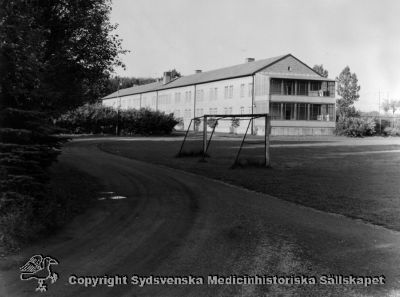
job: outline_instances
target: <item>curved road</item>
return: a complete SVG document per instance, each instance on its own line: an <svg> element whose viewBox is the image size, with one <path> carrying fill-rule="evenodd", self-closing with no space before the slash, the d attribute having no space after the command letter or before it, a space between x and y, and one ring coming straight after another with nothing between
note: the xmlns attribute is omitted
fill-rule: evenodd
<svg viewBox="0 0 400 297"><path fill-rule="evenodd" d="M80 216L56 236L43 243L25 249L19 254L2 261L0 273L0 296L182 296L400 296L400 233L336 215L328 214L198 176L105 153L97 148L98 141L74 141L66 146L60 161L76 167L98 178L103 183L105 191L111 191L128 198L117 200L100 200L86 213ZM366 287L359 285L194 285L147 285L143 287L132 285L86 287L67 283L70 275L85 276L126 275L130 278L134 274L145 276L151 275L172 276L187 275L204 276L206 281L209 274L225 276L242 274L251 275L298 275L319 276L323 274L385 276L386 284ZM35 281L20 281L18 268L36 253L51 255L60 261L59 265L53 266L60 278L56 283L48 286L49 290L44 293L34 293Z"/></svg>

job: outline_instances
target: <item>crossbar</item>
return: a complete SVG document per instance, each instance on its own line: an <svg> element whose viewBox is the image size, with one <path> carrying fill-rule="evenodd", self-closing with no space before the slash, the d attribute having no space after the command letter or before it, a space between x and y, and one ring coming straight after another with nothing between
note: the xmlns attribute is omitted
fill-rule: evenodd
<svg viewBox="0 0 400 297"><path fill-rule="evenodd" d="M239 117L254 118L258 118L268 116L267 112L262 114L205 114L202 116L192 118L195 119L201 119L206 117L207 118L227 118L229 117L234 118Z"/></svg>

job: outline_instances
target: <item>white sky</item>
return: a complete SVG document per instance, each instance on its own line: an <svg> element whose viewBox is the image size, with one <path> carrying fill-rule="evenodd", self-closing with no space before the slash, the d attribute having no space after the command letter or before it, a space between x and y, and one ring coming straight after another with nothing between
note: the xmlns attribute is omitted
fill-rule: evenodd
<svg viewBox="0 0 400 297"><path fill-rule="evenodd" d="M381 90L381 98L400 99L400 1L395 0L231 0L114 0L111 21L120 25L116 33L123 39L123 47L132 51L121 58L128 68L124 71L118 68L116 75L124 76L147 77L160 77L164 71L175 68L184 75L193 74L195 69L210 70L242 63L247 56L261 59L291 53L311 67L315 64L322 64L329 72L329 78L335 78L347 64L357 75L361 86L360 99L357 107L364 111L378 110L378 91Z"/></svg>

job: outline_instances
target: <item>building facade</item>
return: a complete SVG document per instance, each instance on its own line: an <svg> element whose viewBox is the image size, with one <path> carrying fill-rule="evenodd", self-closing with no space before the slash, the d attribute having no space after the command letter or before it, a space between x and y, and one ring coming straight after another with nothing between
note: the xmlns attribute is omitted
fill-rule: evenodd
<svg viewBox="0 0 400 297"><path fill-rule="evenodd" d="M169 72L165 72L163 80L145 85L122 89L107 96L102 99L104 105L122 109L133 108L147 108L173 114L183 122L180 129L186 129L193 118L208 114L246 114L269 113L271 117L271 135L332 135L335 127L335 81L321 76L308 66L292 55L287 55L261 60L247 59L246 63L220 69L204 72L197 70L195 74L175 79L171 79ZM229 132L231 123L225 121L218 124L217 131ZM258 134L264 134L264 122L255 121L254 131ZM237 129L238 134L245 131L245 123Z"/></svg>

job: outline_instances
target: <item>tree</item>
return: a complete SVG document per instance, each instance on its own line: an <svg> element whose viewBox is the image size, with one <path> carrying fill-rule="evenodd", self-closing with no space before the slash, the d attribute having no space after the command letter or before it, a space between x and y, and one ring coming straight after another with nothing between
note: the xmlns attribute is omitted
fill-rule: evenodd
<svg viewBox="0 0 400 297"><path fill-rule="evenodd" d="M53 135L56 131L51 119L67 110L87 102L95 101L99 97L110 74L115 66L123 66L117 55L124 52L121 48L121 40L111 32L117 27L109 22L111 4L109 0L46 0L40 1L0 0L0 242L10 243L17 239L35 236L39 229L33 226L47 226L46 205L57 206L45 192L48 175L45 169L57 159L63 139ZM51 213L52 209L48 206L47 210Z"/></svg>
<svg viewBox="0 0 400 297"><path fill-rule="evenodd" d="M385 112L389 112L387 111L391 110L393 114L394 115L397 109L400 108L400 100L396 100L393 99L389 100L385 100L382 105L383 108Z"/></svg>
<svg viewBox="0 0 400 297"><path fill-rule="evenodd" d="M382 108L386 114L390 109L390 103L388 99L386 99L382 102L381 106L382 104Z"/></svg>
<svg viewBox="0 0 400 297"><path fill-rule="evenodd" d="M376 111L362 112L360 110L359 114L360 112L360 116L367 117L378 117L380 115L379 111Z"/></svg>
<svg viewBox="0 0 400 297"><path fill-rule="evenodd" d="M171 77L172 79L181 77L181 73L179 72L175 69L171 70Z"/></svg>
<svg viewBox="0 0 400 297"><path fill-rule="evenodd" d="M27 109L36 109L48 112L59 113L87 102L94 102L101 94L107 80L115 66L123 66L117 55L124 52L121 48L121 40L111 32L117 27L109 22L109 17L112 3L108 0L86 0L70 1L60 0L28 1L16 0L12 1L0 0L0 21L1 25L0 34L0 57L1 67L0 83L1 107L9 107Z"/></svg>
<svg viewBox="0 0 400 297"><path fill-rule="evenodd" d="M105 96L117 91L119 89L129 88L134 86L148 84L157 81L157 78L126 77L122 77L116 76L115 77L109 78L103 93L101 97ZM171 70L170 69L171 75L171 79L173 79L181 77L181 73L179 72L175 69Z"/></svg>
<svg viewBox="0 0 400 297"><path fill-rule="evenodd" d="M314 65L313 70L315 71L323 77L327 78L328 76L328 71L325 69L324 68L322 64L320 65Z"/></svg>
<svg viewBox="0 0 400 297"><path fill-rule="evenodd" d="M142 85L154 82L157 80L154 78L144 78L126 77L122 77L116 76L109 79L108 80L105 88L102 97L110 94L117 91L118 89L122 89L132 87L136 85Z"/></svg>
<svg viewBox="0 0 400 297"><path fill-rule="evenodd" d="M340 97L337 101L337 114L341 117L348 117L357 116L358 113L353 105L359 99L359 95L360 87L358 83L357 75L355 73L351 73L349 66L346 66L336 79L337 85L337 92Z"/></svg>

